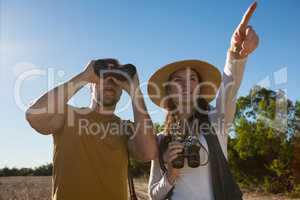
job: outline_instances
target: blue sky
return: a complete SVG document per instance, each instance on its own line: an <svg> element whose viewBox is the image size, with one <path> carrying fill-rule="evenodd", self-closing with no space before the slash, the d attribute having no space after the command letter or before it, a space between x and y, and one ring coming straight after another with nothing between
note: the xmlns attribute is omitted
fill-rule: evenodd
<svg viewBox="0 0 300 200"><path fill-rule="evenodd" d="M0 0L1 10L0 48L1 52L0 69L1 96L0 101L1 110L0 153L0 168L5 166L30 167L51 162L52 158L52 136L43 136L34 131L26 122L24 118L24 112L20 104L28 105L29 102L47 91L47 76L37 76L24 80L20 86L19 93L14 94L22 73L27 70L34 69L46 72L53 73L55 85L66 81L80 72L90 59L110 57L118 58L122 63L132 63L138 67L138 71L141 83L147 81L151 74L162 65L181 59L200 59L208 61L223 70L225 58L231 35L247 7L251 4L251 0L240 1L236 0L198 0L176 1L172 0L158 1L135 0L83 1L68 0L60 1L26 1ZM274 89L287 89L288 97L293 100L300 99L299 86L299 57L300 33L299 18L300 2L296 0L261 0L255 13L250 23L260 36L260 46L248 60L244 78L238 95L244 95L248 93L250 88L259 83ZM77 106L87 106L89 102L88 89L83 89L73 98L71 103ZM146 98L146 103L155 122L162 122L164 118L163 113ZM130 107L117 114L126 119L132 119L132 113ZM117 107L122 108L128 102L128 98L125 94ZM145 84L142 89L146 95ZM281 77L286 73L287 79Z"/></svg>

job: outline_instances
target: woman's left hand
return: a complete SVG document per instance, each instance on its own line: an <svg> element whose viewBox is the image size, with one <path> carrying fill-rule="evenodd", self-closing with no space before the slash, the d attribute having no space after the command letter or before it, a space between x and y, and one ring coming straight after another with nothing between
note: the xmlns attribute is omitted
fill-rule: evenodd
<svg viewBox="0 0 300 200"><path fill-rule="evenodd" d="M244 15L242 20L234 32L234 33L231 39L231 44L230 51L234 57L234 58L239 59L245 58L246 57L254 51L257 47L259 43L259 38L258 36L252 27L248 25L249 22L251 17L256 9L257 5L257 4L256 0L248 9Z"/></svg>

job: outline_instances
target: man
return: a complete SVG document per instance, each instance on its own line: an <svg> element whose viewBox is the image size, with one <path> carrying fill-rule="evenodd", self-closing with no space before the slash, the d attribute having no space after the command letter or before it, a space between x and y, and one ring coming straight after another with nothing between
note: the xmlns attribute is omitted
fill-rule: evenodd
<svg viewBox="0 0 300 200"><path fill-rule="evenodd" d="M114 200L112 199L120 200L127 199L127 175L128 158L127 149L136 158L144 161L148 161L156 157L157 153L156 142L153 132L152 123L146 109L142 93L139 87L139 82L137 74L125 81L121 81L113 76L98 76L95 72L95 61L90 61L83 71L65 83L49 91L37 100L26 112L26 118L32 127L39 132L46 135L52 134L54 143L53 168L53 187L52 196L54 200L90 200L97 199ZM124 89L131 97L134 116L134 130L130 131L131 135L127 135L129 126L124 126L127 124L113 113ZM67 104L68 100L80 89L88 83L91 85L91 103L89 107L82 107L78 108ZM101 61L106 63L109 70L122 67L116 59L104 59Z"/></svg>

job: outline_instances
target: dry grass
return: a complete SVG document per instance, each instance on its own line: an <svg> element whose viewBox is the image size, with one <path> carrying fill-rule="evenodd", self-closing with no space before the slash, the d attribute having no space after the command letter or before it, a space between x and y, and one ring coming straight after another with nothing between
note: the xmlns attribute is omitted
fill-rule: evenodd
<svg viewBox="0 0 300 200"><path fill-rule="evenodd" d="M0 200L48 200L51 195L51 177L0 177Z"/></svg>
<svg viewBox="0 0 300 200"><path fill-rule="evenodd" d="M0 177L0 200L50 200L51 192L51 177ZM288 200L290 199L281 195L274 195L264 194L257 192L244 192L244 200ZM135 179L135 186L139 199L144 200L148 199L147 196L147 179Z"/></svg>

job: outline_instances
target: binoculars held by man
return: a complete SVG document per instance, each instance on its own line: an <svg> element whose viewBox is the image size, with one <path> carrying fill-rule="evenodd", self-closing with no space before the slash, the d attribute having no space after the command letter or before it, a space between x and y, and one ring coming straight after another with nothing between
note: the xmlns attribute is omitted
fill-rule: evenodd
<svg viewBox="0 0 300 200"><path fill-rule="evenodd" d="M109 61L104 59L95 60L94 71L98 76L102 78L106 78L111 76L119 80L120 81L127 81L131 80L136 73L136 71L137 71L135 66L131 64L120 65L112 60L112 62Z"/></svg>

